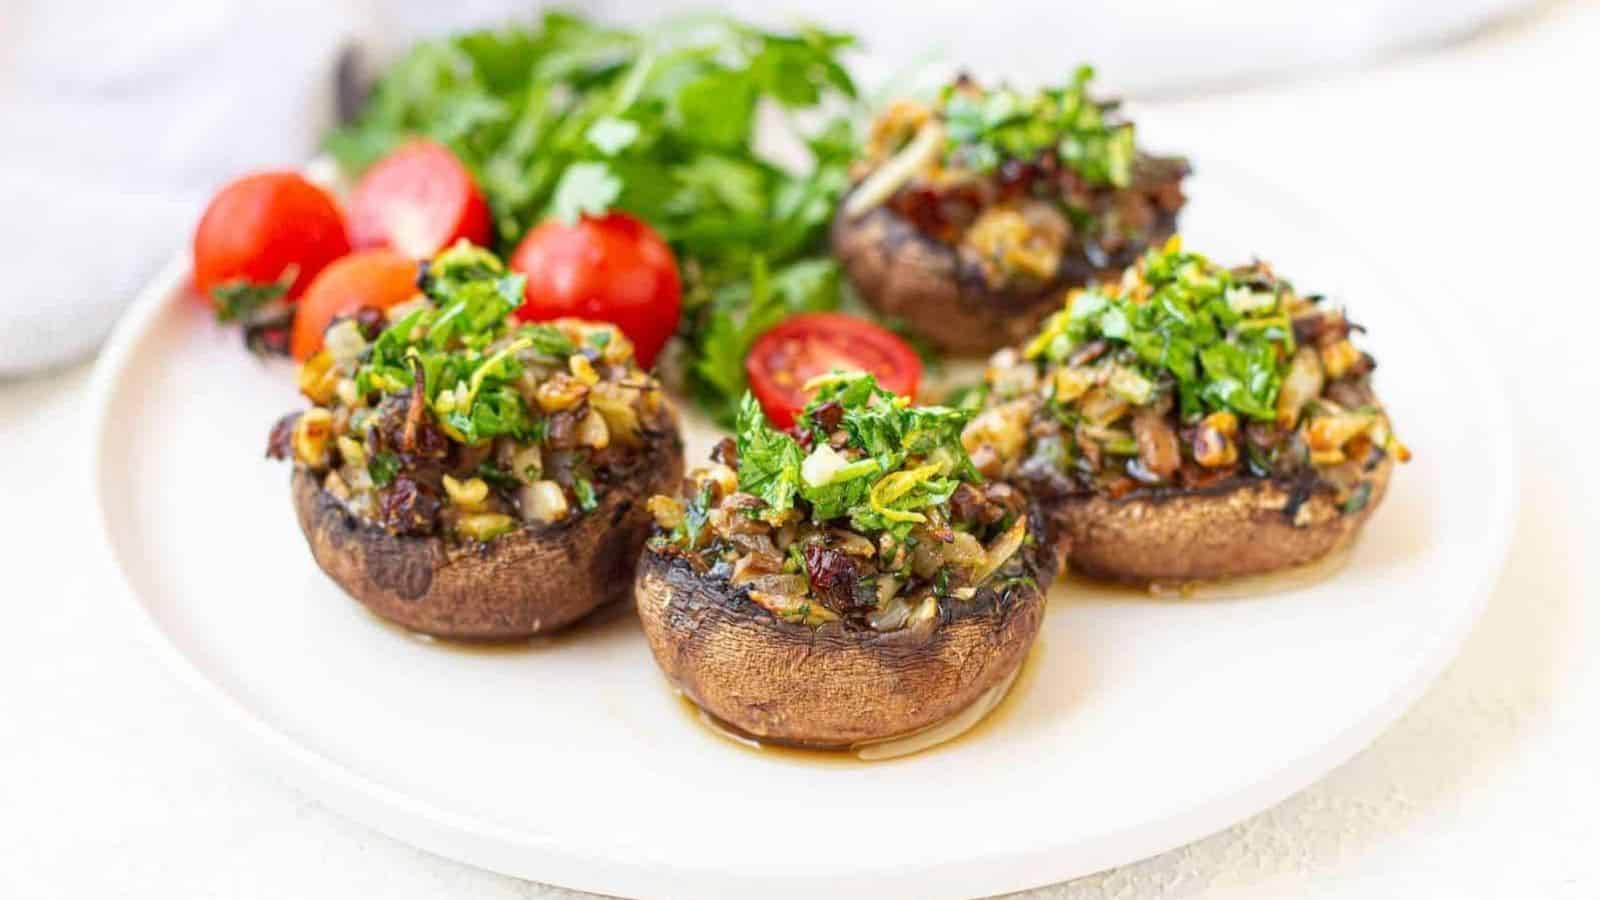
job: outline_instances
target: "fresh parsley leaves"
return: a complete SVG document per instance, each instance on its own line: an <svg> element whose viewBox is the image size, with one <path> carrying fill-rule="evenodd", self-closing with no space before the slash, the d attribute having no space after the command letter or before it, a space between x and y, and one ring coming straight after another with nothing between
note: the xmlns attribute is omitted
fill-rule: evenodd
<svg viewBox="0 0 1600 900"><path fill-rule="evenodd" d="M703 407L720 423L731 423L737 420L737 398L745 387L744 359L755 338L795 313L826 310L836 305L840 289L840 271L831 259L803 259L771 272L765 255L756 255L750 263L750 279L726 284L706 306L702 346L691 368L692 385Z"/></svg>
<svg viewBox="0 0 1600 900"><path fill-rule="evenodd" d="M944 89L942 111L947 135L946 162L983 172L993 172L1004 160L1032 160L1045 151L1054 151L1060 161L1089 183L1124 187L1130 182L1135 149L1133 124L1115 120L1110 107L1091 98L1087 89L1095 74L1091 66L1080 66L1066 85L1026 93L1003 87L983 92L959 83Z"/></svg>
<svg viewBox="0 0 1600 900"><path fill-rule="evenodd" d="M761 498L772 513L781 513L793 507L800 480L800 467L804 454L798 443L791 437L770 426L760 405L753 395L747 392L742 398L736 426L736 445L738 453L740 489Z"/></svg>
<svg viewBox="0 0 1600 900"><path fill-rule="evenodd" d="M394 452L384 451L369 456L367 464L368 472L374 484L380 487L384 487L392 483L400 468L400 460Z"/></svg>
<svg viewBox="0 0 1600 900"><path fill-rule="evenodd" d="M744 386L743 355L760 331L793 312L837 305L840 279L826 255L826 230L834 207L846 188L854 135L842 108L856 99L856 87L839 60L854 38L813 28L772 32L726 18L699 16L638 31L605 27L570 14L551 13L536 22L419 43L385 73L356 123L329 134L324 145L346 171L358 173L410 135L423 134L448 145L478 178L494 215L499 249L507 250L541 219L620 209L646 220L668 240L678 258L685 289L680 333L685 340L687 377L694 395L720 422L733 421ZM794 169L776 163L753 150L756 110L764 105L820 123L815 130L796 127L811 159Z"/></svg>
<svg viewBox="0 0 1600 900"><path fill-rule="evenodd" d="M918 407L878 386L872 375L839 373L815 383L817 392L797 421L812 433L808 452L794 436L771 427L755 399L747 393L741 403L736 432L740 489L761 498L766 504L757 514L771 519L797 507L817 523L847 518L852 528L866 534L888 533L901 540L917 524L928 521L927 509L945 504L961 482L980 480L959 439L971 412L943 407ZM848 438L837 448L812 414L820 407L836 403L842 410L837 427Z"/></svg>
<svg viewBox="0 0 1600 900"><path fill-rule="evenodd" d="M1144 391L1161 382L1174 387L1184 419L1191 420L1207 412L1229 410L1254 420L1273 420L1283 373L1295 347L1292 325L1284 303L1291 289L1286 283L1245 283L1240 276L1175 243L1149 251L1137 268L1138 280L1131 285L1091 288L1075 295L1068 308L1056 314L1025 350L1027 356L1062 364L1080 348L1098 339L1122 349L1133 371L1124 375L1125 381ZM1131 396L1129 402L1147 402Z"/></svg>
<svg viewBox="0 0 1600 900"><path fill-rule="evenodd" d="M574 493L581 511L586 512L594 510L598 505L596 492L591 481L586 478L577 478L573 485Z"/></svg>
<svg viewBox="0 0 1600 900"><path fill-rule="evenodd" d="M546 421L529 408L514 384L524 371L517 354L526 350L560 361L578 350L572 341L548 324L513 327L509 315L522 299L522 276L508 274L493 253L463 243L444 251L429 264L422 286L432 305L415 310L377 336L355 379L358 392L396 393L411 388L419 370L423 376L426 399L443 428L454 440L470 444L506 434L523 443L542 440ZM510 340L495 351L489 348L504 339Z"/></svg>

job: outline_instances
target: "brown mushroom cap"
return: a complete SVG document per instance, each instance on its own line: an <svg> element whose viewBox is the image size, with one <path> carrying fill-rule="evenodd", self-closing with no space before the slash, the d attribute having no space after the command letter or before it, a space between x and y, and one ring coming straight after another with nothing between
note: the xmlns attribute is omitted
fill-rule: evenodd
<svg viewBox="0 0 1600 900"><path fill-rule="evenodd" d="M471 640L501 640L521 638L569 625L599 607L628 597L633 570L653 521L644 504L652 494L676 490L683 476L682 442L675 429L647 440L635 483L615 484L601 494L597 508L551 526L521 528L483 544L456 544L439 537L396 536L350 513L309 471L296 467L291 487L299 523L318 564L343 589L373 612L406 628L435 636Z"/></svg>
<svg viewBox="0 0 1600 900"><path fill-rule="evenodd" d="M1311 563L1331 553L1352 539L1383 499L1395 463L1387 454L1362 480L1370 486L1367 502L1358 512L1342 513L1329 487L1315 489L1297 499L1291 486L1263 478L1237 478L1204 489L1164 489L1137 492L1116 500L1099 494L1059 499L1051 502L1050 519L1055 537L1068 543L1071 570L1099 578L1140 583L1221 579L1261 574Z"/></svg>
<svg viewBox="0 0 1600 900"><path fill-rule="evenodd" d="M817 628L785 622L748 599L748 591L720 577L701 576L682 555L647 548L640 561L636 586L637 609L656 660L670 680L705 711L742 732L775 743L830 749L906 734L950 718L1017 671L1038 633L1044 610L1044 594L1056 564L1033 548L1025 549L1028 571L1038 572L1034 585L1014 584L998 592L986 586L971 601L942 603L937 620L885 633L836 621Z"/></svg>
<svg viewBox="0 0 1600 900"><path fill-rule="evenodd" d="M927 235L890 208L881 205L855 218L847 214L849 194L844 197L831 226L832 249L854 289L880 315L902 320L910 330L946 352L961 355L983 355L1028 339L1044 318L1061 307L1063 290L1115 276L1140 256L1151 243L1130 242L1095 265L1075 243L1069 247L1054 278L1044 285L997 291L989 287L978 267L963 262L955 247ZM1160 212L1152 229L1150 241L1158 244L1176 231L1177 212ZM1165 177L1179 179L1188 169L1167 163L1148 163Z"/></svg>

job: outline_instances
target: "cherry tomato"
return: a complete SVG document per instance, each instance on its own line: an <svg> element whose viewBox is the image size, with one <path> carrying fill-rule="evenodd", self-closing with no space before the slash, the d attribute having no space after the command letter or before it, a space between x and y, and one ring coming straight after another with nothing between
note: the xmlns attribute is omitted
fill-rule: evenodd
<svg viewBox="0 0 1600 900"><path fill-rule="evenodd" d="M486 200L466 168L446 146L430 140L418 139L402 145L369 168L353 190L349 200L351 241L356 248L389 247L414 259L430 258L462 237L477 245L487 245L491 238L491 220Z"/></svg>
<svg viewBox="0 0 1600 900"><path fill-rule="evenodd" d="M539 321L565 317L575 317L615 324L632 340L640 366L649 367L677 326L681 305L681 286L674 256L664 240L652 228L628 214L612 212L600 217L585 217L570 225L554 219L543 222L525 237L509 259L511 268L527 276L526 299L516 314L524 320Z"/></svg>
<svg viewBox="0 0 1600 900"><path fill-rule="evenodd" d="M295 359L306 360L322 348L324 332L336 317L353 314L363 307L388 309L417 295L418 262L389 249L376 249L353 253L327 266L306 290L296 310L292 328L290 350Z"/></svg>
<svg viewBox="0 0 1600 900"><path fill-rule="evenodd" d="M920 358L906 342L888 330L866 320L839 313L807 313L787 319L758 338L746 357L745 368L751 388L771 422L779 428L789 428L810 397L803 387L811 378L839 369L870 372L882 387L899 395L914 396L920 384L922 366Z"/></svg>
<svg viewBox="0 0 1600 900"><path fill-rule="evenodd" d="M214 289L233 282L272 284L294 272L287 296L294 299L328 263L349 251L343 216L330 196L298 174L290 172L269 172L245 176L226 185L209 203L193 236L193 276L196 289L210 300Z"/></svg>

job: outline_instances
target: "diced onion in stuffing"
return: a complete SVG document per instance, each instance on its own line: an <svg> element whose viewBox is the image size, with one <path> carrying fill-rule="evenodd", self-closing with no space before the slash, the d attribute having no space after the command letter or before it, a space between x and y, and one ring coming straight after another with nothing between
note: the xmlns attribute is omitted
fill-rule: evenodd
<svg viewBox="0 0 1600 900"><path fill-rule="evenodd" d="M342 459L344 463L355 466L365 466L367 457L364 446L353 438L346 436L339 436L336 441Z"/></svg>
<svg viewBox="0 0 1600 900"><path fill-rule="evenodd" d="M1085 394L1079 405L1079 410L1084 419L1092 425L1105 426L1114 423L1128 411L1129 406L1126 401L1101 388L1096 388Z"/></svg>
<svg viewBox="0 0 1600 900"><path fill-rule="evenodd" d="M1343 447L1346 442L1358 435L1366 433L1375 423L1377 417L1366 413L1342 412L1336 414L1319 416L1311 420L1307 430L1307 441L1313 451L1337 450Z"/></svg>
<svg viewBox="0 0 1600 900"><path fill-rule="evenodd" d="M578 424L575 435L578 442L583 446L595 449L604 449L610 445L610 431L604 418L592 408Z"/></svg>
<svg viewBox="0 0 1600 900"><path fill-rule="evenodd" d="M930 121L921 128L917 134L905 147L866 177L852 193L843 209L849 218L858 218L884 202L921 170L934 161L944 145L944 130L938 122Z"/></svg>
<svg viewBox="0 0 1600 900"><path fill-rule="evenodd" d="M880 602L878 610L868 615L868 621L874 630L882 632L894 631L903 627L911 616L912 608L905 598L891 596L887 602Z"/></svg>
<svg viewBox="0 0 1600 900"><path fill-rule="evenodd" d="M819 443L802 462L801 471L802 480L811 487L818 487L876 472L878 463L872 459L864 459L853 462L836 451L826 443Z"/></svg>
<svg viewBox="0 0 1600 900"><path fill-rule="evenodd" d="M1154 393L1154 384L1148 379L1131 369L1116 365L1107 381L1106 388L1112 395L1130 404L1137 406L1149 403Z"/></svg>
<svg viewBox="0 0 1600 900"><path fill-rule="evenodd" d="M1027 441L1027 424L1032 411L1032 402L1026 399L1019 399L994 407L979 414L967 425L962 434L962 442L969 453L975 453L979 447L987 445L1003 459L1012 459L1020 453Z"/></svg>
<svg viewBox="0 0 1600 900"><path fill-rule="evenodd" d="M474 513L462 516L457 522L457 530L464 535L479 541L487 541L509 532L515 528L515 522L509 515L489 512L490 513Z"/></svg>
<svg viewBox="0 0 1600 900"><path fill-rule="evenodd" d="M1004 532L992 541L984 553L984 563L972 580L974 584L981 584L1010 559L1021 547L1027 535L1027 519L1019 516L1016 521Z"/></svg>
<svg viewBox="0 0 1600 900"><path fill-rule="evenodd" d="M358 322L352 318L342 320L328 328L324 335L324 346L337 366L345 367L355 362L367 348L368 343L362 333Z"/></svg>
<svg viewBox="0 0 1600 900"><path fill-rule="evenodd" d="M614 382L605 381L595 385L590 391L589 400L592 409L602 416L613 440L625 446L637 446L640 441L640 421L633 402L639 393L638 389L625 387Z"/></svg>
<svg viewBox="0 0 1600 900"><path fill-rule="evenodd" d="M509 454L509 467L512 475L524 484L533 484L541 479L543 472L542 452L538 444L528 444L516 448Z"/></svg>
<svg viewBox="0 0 1600 900"><path fill-rule="evenodd" d="M565 495L560 485L553 481L544 480L525 486L519 491L519 500L523 518L528 521L544 523L550 523L562 520L568 515L569 509Z"/></svg>
<svg viewBox="0 0 1600 900"><path fill-rule="evenodd" d="M1277 423L1280 428L1289 429L1294 427L1306 405L1321 395L1324 383L1323 367L1316 351L1309 347L1301 347L1295 354L1280 387L1277 408Z"/></svg>

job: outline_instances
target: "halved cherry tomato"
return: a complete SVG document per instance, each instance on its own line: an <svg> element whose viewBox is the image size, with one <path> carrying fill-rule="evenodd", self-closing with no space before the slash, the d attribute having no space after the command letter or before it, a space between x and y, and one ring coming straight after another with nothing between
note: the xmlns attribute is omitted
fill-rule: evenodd
<svg viewBox="0 0 1600 900"><path fill-rule="evenodd" d="M864 371L875 375L881 387L900 395L915 396L920 384L922 365L917 353L900 337L869 321L839 313L811 313L794 316L758 337L745 359L745 367L750 386L770 421L779 428L789 428L810 397L803 387L812 378L835 370Z"/></svg>
<svg viewBox="0 0 1600 900"><path fill-rule="evenodd" d="M477 245L487 245L491 238L491 221L487 202L467 169L446 146L426 139L417 139L401 146L373 165L358 182L349 199L351 243L358 249L386 246L415 259L430 258L462 237Z"/></svg>
<svg viewBox="0 0 1600 900"><path fill-rule="evenodd" d="M193 239L193 279L198 292L215 302L213 290L234 283L269 285L293 276L285 294L293 300L325 266L350 250L343 217L331 196L294 172L266 172L246 176L229 183L210 201L198 224Z"/></svg>
<svg viewBox="0 0 1600 900"><path fill-rule="evenodd" d="M324 332L336 317L354 314L365 306L383 310L401 303L417 295L418 262L386 248L354 252L326 267L305 292L295 313L290 344L291 353L298 360L306 360L322 348Z"/></svg>
<svg viewBox="0 0 1600 900"><path fill-rule="evenodd" d="M526 275L526 298L516 315L529 322L565 317L575 317L615 324L632 340L640 366L649 367L666 341L676 331L681 305L681 285L673 252L657 232L636 218L618 211L599 217L585 217L570 225L555 219L545 221L526 236L510 257L510 268Z"/></svg>

